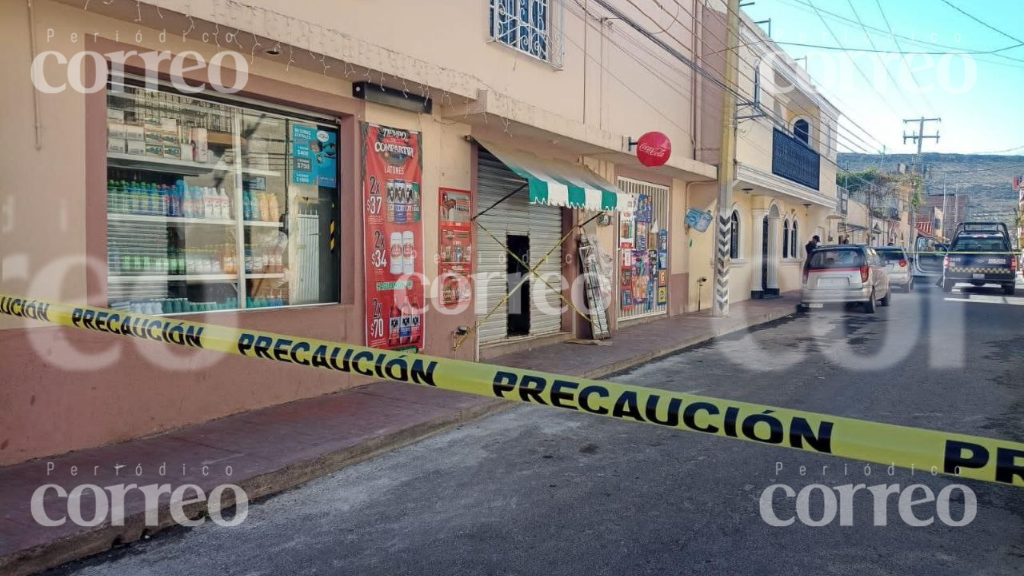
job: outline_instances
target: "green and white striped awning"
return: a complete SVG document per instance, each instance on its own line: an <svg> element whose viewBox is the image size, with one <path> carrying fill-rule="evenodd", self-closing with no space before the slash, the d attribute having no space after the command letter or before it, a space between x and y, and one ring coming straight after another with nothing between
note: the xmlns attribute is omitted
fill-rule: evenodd
<svg viewBox="0 0 1024 576"><path fill-rule="evenodd" d="M608 211L631 212L634 208L633 196L622 191L593 172L585 166L554 158L541 158L531 153L478 140L480 144L517 174L528 181L529 203L597 211Z"/></svg>

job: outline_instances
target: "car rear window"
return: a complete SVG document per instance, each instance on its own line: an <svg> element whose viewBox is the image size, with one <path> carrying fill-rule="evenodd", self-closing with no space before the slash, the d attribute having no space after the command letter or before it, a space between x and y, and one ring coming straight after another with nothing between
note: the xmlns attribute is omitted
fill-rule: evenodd
<svg viewBox="0 0 1024 576"><path fill-rule="evenodd" d="M850 249L826 249L815 250L811 255L808 266L814 269L845 268L858 268L864 265L864 256L860 250Z"/></svg>
<svg viewBox="0 0 1024 576"><path fill-rule="evenodd" d="M1004 238L999 237L962 237L954 241L952 250L959 252L1005 252L1010 250Z"/></svg>
<svg viewBox="0 0 1024 576"><path fill-rule="evenodd" d="M897 262L906 258L906 257L902 249L889 249L875 248L876 252L887 262Z"/></svg>

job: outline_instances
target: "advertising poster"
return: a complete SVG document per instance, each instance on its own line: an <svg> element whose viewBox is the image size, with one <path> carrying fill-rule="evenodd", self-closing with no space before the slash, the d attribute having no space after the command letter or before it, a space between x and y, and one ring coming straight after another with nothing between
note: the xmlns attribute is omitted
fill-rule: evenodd
<svg viewBox="0 0 1024 576"><path fill-rule="evenodd" d="M291 141L292 145L292 183L300 185L315 185L328 188L337 188L337 133L321 130L314 126L292 123Z"/></svg>
<svg viewBox="0 0 1024 576"><path fill-rule="evenodd" d="M424 336L425 288L423 284L423 241L421 181L422 174L421 135L416 132L362 123L363 149L362 181L364 206L364 243L366 263L366 288L365 293L367 346L384 349L418 350L423 348Z"/></svg>
<svg viewBox="0 0 1024 576"><path fill-rule="evenodd" d="M438 271L441 281L441 304L451 309L462 303L470 303L472 296L473 251L472 234L472 196L470 191L445 188L439 188L439 234Z"/></svg>

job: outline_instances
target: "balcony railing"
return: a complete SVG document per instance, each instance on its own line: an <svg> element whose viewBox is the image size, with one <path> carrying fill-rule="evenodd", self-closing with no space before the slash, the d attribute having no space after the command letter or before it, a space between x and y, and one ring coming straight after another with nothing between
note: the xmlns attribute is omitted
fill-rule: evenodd
<svg viewBox="0 0 1024 576"><path fill-rule="evenodd" d="M772 173L776 175L815 190L819 190L820 182L820 155L803 143L792 136L776 128L773 135L773 146Z"/></svg>

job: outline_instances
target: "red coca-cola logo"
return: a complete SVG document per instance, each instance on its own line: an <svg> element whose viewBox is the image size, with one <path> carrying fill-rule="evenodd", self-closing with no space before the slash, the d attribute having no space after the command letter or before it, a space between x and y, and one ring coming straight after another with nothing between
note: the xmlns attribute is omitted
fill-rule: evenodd
<svg viewBox="0 0 1024 576"><path fill-rule="evenodd" d="M637 158L644 166L651 167L655 167L663 165L667 162L671 155L671 143L668 137L662 133L658 132L648 132L641 136L637 142Z"/></svg>

